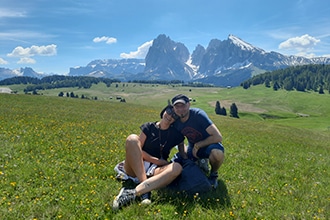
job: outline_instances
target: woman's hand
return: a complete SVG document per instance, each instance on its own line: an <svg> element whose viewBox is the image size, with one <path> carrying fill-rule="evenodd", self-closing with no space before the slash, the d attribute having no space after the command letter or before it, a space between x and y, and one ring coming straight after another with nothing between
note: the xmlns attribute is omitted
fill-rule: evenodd
<svg viewBox="0 0 330 220"><path fill-rule="evenodd" d="M162 159L158 159L157 163L156 164L156 165L161 166L163 166L168 164L171 163L166 160Z"/></svg>

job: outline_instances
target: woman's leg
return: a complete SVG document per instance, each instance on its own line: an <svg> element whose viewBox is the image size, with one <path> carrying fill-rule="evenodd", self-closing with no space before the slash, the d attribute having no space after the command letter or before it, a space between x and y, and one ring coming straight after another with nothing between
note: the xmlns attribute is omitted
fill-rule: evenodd
<svg viewBox="0 0 330 220"><path fill-rule="evenodd" d="M136 190L136 195L139 195L138 196L151 191L157 189L164 187L171 183L176 177L180 175L182 171L182 166L178 163L174 162L167 165L160 167L156 168L154 175L146 180L142 182L135 188Z"/></svg>
<svg viewBox="0 0 330 220"><path fill-rule="evenodd" d="M147 179L144 167L142 152L142 147L139 139L139 135L132 134L127 137L125 151L126 149L126 156L125 161L124 168L128 176L136 177L139 179L140 183Z"/></svg>

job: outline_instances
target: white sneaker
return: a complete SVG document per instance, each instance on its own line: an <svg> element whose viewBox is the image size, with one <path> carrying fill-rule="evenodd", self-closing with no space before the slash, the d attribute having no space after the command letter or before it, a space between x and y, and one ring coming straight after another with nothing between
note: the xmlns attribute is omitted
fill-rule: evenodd
<svg viewBox="0 0 330 220"><path fill-rule="evenodd" d="M122 188L119 193L116 197L113 202L112 208L115 210L116 210L131 203L135 200L136 196L135 195L135 189L128 189Z"/></svg>
<svg viewBox="0 0 330 220"><path fill-rule="evenodd" d="M140 196L141 200L141 204L146 205L152 204L151 203L151 192L149 192L144 194L143 194Z"/></svg>

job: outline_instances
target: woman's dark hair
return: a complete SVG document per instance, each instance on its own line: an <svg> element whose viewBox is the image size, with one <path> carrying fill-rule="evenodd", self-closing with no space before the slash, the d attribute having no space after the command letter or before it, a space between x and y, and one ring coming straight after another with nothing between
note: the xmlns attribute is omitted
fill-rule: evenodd
<svg viewBox="0 0 330 220"><path fill-rule="evenodd" d="M177 118L179 117L175 114L174 109L174 107L173 106L169 104L170 105L168 105L162 110L160 114L160 118L163 118L163 115L165 111L170 115L171 115L171 117L175 120L179 119Z"/></svg>
<svg viewBox="0 0 330 220"><path fill-rule="evenodd" d="M171 108L169 109L173 110L173 106L169 104L169 105L166 106L160 113L160 118L163 118L163 115L167 108Z"/></svg>

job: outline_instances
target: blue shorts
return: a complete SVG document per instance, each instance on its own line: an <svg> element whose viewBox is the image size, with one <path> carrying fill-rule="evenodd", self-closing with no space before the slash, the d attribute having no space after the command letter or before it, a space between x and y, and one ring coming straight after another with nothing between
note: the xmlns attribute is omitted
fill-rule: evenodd
<svg viewBox="0 0 330 220"><path fill-rule="evenodd" d="M224 148L222 144L220 143L214 143L216 144L212 144L206 147L203 147L198 150L197 153L198 158L206 158L208 159L212 150L215 149L221 150L224 154ZM197 158L193 157L192 151L193 149L193 144L189 143L187 153L189 159L197 160Z"/></svg>
<svg viewBox="0 0 330 220"><path fill-rule="evenodd" d="M224 148L222 144L220 143L214 143L216 144L212 144L206 147L200 148L197 153L197 156L200 158L206 158L208 159L212 150L214 149L218 149L222 151L224 154ZM193 158L192 152L193 146L194 145L189 143L187 153L188 159L195 161L198 159L194 157ZM185 160L181 157L180 153L177 153L173 156L172 161L173 162L177 162L181 164L182 164L183 160Z"/></svg>

